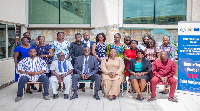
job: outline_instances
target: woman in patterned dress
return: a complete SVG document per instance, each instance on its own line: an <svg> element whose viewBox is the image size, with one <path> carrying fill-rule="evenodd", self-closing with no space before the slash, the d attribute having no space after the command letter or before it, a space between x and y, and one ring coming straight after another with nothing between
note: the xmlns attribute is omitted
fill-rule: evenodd
<svg viewBox="0 0 200 111"><path fill-rule="evenodd" d="M145 51L145 58L150 60L151 62L151 63L156 60L156 59L160 57L159 48L156 48L155 44L156 44L155 40L152 38L150 38L147 43L147 46L144 51Z"/></svg>
<svg viewBox="0 0 200 111"><path fill-rule="evenodd" d="M92 55L96 57L98 60L99 67L101 64L102 59L106 56L106 52L107 46L105 42L106 38L106 35L103 33L99 33L98 35L97 33L96 39L96 43L93 43L92 50Z"/></svg>
<svg viewBox="0 0 200 111"><path fill-rule="evenodd" d="M64 32L58 32L57 35L57 40L52 43L52 47L50 48L52 48L54 53L53 60L54 62L54 60L58 60L57 55L59 52L63 52L65 55L65 60L69 60L70 62L70 53L69 55L70 42L69 42L65 40L64 39ZM61 90L61 85L59 82L59 85L58 90ZM63 90L65 90L65 87L63 83Z"/></svg>
<svg viewBox="0 0 200 111"><path fill-rule="evenodd" d="M52 61L53 54L54 56L52 49L51 50L51 45L47 44L45 44L45 37L43 36L38 36L38 38L39 44L34 46L32 46L36 49L37 53L37 56L44 60L46 63L48 67L49 69ZM39 84L39 88L38 92L41 92L42 90L42 84ZM48 72L44 73L48 76L46 77L50 77L51 75L51 73L46 73Z"/></svg>
<svg viewBox="0 0 200 111"><path fill-rule="evenodd" d="M124 53L126 49L126 46L121 43L120 44L121 35L118 33L117 32L114 36L114 43L110 43L107 47L106 55L107 54L108 56L110 48L115 48L117 50L117 54L116 57L122 57L120 58L124 59Z"/></svg>
<svg viewBox="0 0 200 111"><path fill-rule="evenodd" d="M69 42L65 40L64 39L64 32L58 32L57 35L57 40L52 43L52 47L50 48L52 48L54 53L53 60L54 62L54 60L58 60L57 55L59 52L63 52L64 53L66 58L64 59L69 60L70 56L69 52L70 42Z"/></svg>

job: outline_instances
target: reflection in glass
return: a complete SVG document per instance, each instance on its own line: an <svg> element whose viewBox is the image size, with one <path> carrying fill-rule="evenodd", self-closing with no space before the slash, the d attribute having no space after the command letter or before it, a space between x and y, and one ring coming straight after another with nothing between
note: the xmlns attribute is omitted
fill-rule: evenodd
<svg viewBox="0 0 200 111"><path fill-rule="evenodd" d="M153 24L154 22L154 0L123 0L123 23L126 24Z"/></svg>
<svg viewBox="0 0 200 111"><path fill-rule="evenodd" d="M155 23L158 24L177 24L179 20L180 21L186 21L186 12L187 0L156 0L155 11Z"/></svg>
<svg viewBox="0 0 200 111"><path fill-rule="evenodd" d="M13 25L8 25L8 57L13 57L15 45L15 35L16 37L15 32L15 26Z"/></svg>
<svg viewBox="0 0 200 111"><path fill-rule="evenodd" d="M60 0L60 24L90 24L91 18L91 0Z"/></svg>
<svg viewBox="0 0 200 111"><path fill-rule="evenodd" d="M29 24L59 24L59 0L29 0Z"/></svg>
<svg viewBox="0 0 200 111"><path fill-rule="evenodd" d="M91 22L91 0L29 0L29 24L90 24Z"/></svg>
<svg viewBox="0 0 200 111"><path fill-rule="evenodd" d="M0 59L5 58L6 58L6 25L5 24L1 24L0 22Z"/></svg>

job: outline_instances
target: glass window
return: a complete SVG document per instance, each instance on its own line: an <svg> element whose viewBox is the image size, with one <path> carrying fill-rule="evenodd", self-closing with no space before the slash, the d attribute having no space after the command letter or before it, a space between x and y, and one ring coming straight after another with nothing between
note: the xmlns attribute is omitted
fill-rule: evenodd
<svg viewBox="0 0 200 111"><path fill-rule="evenodd" d="M125 24L177 24L179 20L180 21L186 21L186 20L187 0L123 0L123 22Z"/></svg>
<svg viewBox="0 0 200 111"><path fill-rule="evenodd" d="M6 25L5 24L1 24L0 22L0 59L5 58L6 58Z"/></svg>
<svg viewBox="0 0 200 111"><path fill-rule="evenodd" d="M15 35L16 37L15 32L15 26L13 25L8 25L8 57L13 57L15 45Z"/></svg>
<svg viewBox="0 0 200 111"><path fill-rule="evenodd" d="M61 4L60 7L60 24L90 24L91 18L91 0L61 0L60 3Z"/></svg>
<svg viewBox="0 0 200 111"><path fill-rule="evenodd" d="M155 10L155 23L158 24L177 24L179 20L180 21L186 21L186 14L187 0L154 0L156 1Z"/></svg>
<svg viewBox="0 0 200 111"><path fill-rule="evenodd" d="M91 0L29 0L29 24L90 24L91 22Z"/></svg>
<svg viewBox="0 0 200 111"><path fill-rule="evenodd" d="M29 24L59 24L59 0L29 0Z"/></svg>
<svg viewBox="0 0 200 111"><path fill-rule="evenodd" d="M154 22L154 0L123 0L123 23L126 24L153 24Z"/></svg>

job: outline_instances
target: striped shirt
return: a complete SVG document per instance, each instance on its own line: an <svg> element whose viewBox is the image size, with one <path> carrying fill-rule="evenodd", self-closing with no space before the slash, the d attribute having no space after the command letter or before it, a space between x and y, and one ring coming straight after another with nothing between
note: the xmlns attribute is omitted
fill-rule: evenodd
<svg viewBox="0 0 200 111"><path fill-rule="evenodd" d="M41 70L45 70L47 72L49 71L47 65L45 61L38 57L35 57L33 60L29 57L27 57L25 58L18 63L17 67L17 71L33 72L40 72ZM30 79L28 80L34 82L38 81L38 80L41 75L45 75L44 73L33 76L31 76L25 73L20 73L20 77L22 76L26 76Z"/></svg>

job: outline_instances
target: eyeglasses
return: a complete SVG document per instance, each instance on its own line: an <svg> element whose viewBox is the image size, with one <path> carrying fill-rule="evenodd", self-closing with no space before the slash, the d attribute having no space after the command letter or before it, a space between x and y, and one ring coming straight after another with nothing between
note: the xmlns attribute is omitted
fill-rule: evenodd
<svg viewBox="0 0 200 111"><path fill-rule="evenodd" d="M105 38L103 37L98 37L101 38Z"/></svg>
<svg viewBox="0 0 200 111"><path fill-rule="evenodd" d="M64 57L66 55L57 55L60 57Z"/></svg>
<svg viewBox="0 0 200 111"><path fill-rule="evenodd" d="M45 39L38 39L41 41L45 41Z"/></svg>
<svg viewBox="0 0 200 111"><path fill-rule="evenodd" d="M89 50L82 50L85 51L91 51Z"/></svg>
<svg viewBox="0 0 200 111"><path fill-rule="evenodd" d="M148 44L155 44L153 42L149 42Z"/></svg>
<svg viewBox="0 0 200 111"><path fill-rule="evenodd" d="M23 40L23 42L29 42L29 40Z"/></svg>

